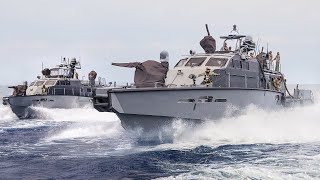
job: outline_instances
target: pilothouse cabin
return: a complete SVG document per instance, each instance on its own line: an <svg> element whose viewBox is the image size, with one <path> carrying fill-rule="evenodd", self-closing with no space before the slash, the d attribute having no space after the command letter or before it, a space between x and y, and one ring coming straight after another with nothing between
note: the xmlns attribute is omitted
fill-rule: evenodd
<svg viewBox="0 0 320 180"><path fill-rule="evenodd" d="M75 69L81 69L80 63L74 57L71 61L67 63L64 57L64 62L54 68L49 69L47 68L42 71L43 78L38 77L38 80L34 81L27 87L25 95L29 96L44 95L55 95L78 96L92 96L94 87L101 87L106 85L105 80L99 77L99 81L95 82L96 77L96 73L97 72L93 71L88 74L94 73L94 77L89 77L89 81L78 80L78 74Z"/></svg>
<svg viewBox="0 0 320 180"><path fill-rule="evenodd" d="M281 88L274 88L272 85L272 80L279 77L283 78L283 75L279 72L273 71L265 68L264 64L266 61L266 57L258 59L258 56L251 56L256 53L256 48L255 44L250 36L231 34L227 36L221 36L220 38L224 40L223 46L220 51L216 51L216 47L215 40L210 35L208 30L208 36L205 36L203 40L200 43L206 53L200 54L196 54L190 51L190 56L181 60L175 65L173 69L169 70L167 74L166 83L167 87L197 87L206 86L202 84L204 77L199 75L205 72L207 67L217 75L212 77L212 85L209 87L236 88L258 88L276 90ZM234 49L227 46L227 41L229 44L229 41L236 42ZM235 25L233 32L237 32Z"/></svg>

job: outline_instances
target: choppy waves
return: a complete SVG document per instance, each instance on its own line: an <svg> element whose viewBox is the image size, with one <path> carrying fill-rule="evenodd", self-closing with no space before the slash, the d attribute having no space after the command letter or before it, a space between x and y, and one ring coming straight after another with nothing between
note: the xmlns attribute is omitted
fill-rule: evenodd
<svg viewBox="0 0 320 180"><path fill-rule="evenodd" d="M16 117L12 111L11 111L10 107L3 106L1 103L0 108L0 122L2 121L6 121L16 119Z"/></svg>
<svg viewBox="0 0 320 180"><path fill-rule="evenodd" d="M237 144L264 143L299 143L316 142L320 140L320 131L317 130L320 125L319 116L320 118L320 105L317 100L317 104L303 107L297 107L286 109L281 109L270 111L257 108L253 105L246 108L243 114L237 117L224 118L218 121L212 121L208 120L201 125L194 127L189 126L185 121L177 120L171 125L175 131L173 139L173 146L176 145L184 147L202 145ZM64 139L104 137L114 137L121 136L126 133L116 115L111 113L100 113L90 107L79 109L51 109L36 107L34 109L42 119L31 121L25 121L30 124L41 125L40 121L50 125L50 123L56 124L60 122L71 122L68 126L53 134L46 138L47 140ZM3 121L15 120L16 124L22 124L11 111L10 108L0 105L0 120ZM133 135L138 136L139 132ZM129 137L133 137L132 133Z"/></svg>
<svg viewBox="0 0 320 180"><path fill-rule="evenodd" d="M35 120L18 120L8 107L0 106L0 142L5 142L0 148L0 158L5 157L4 161L23 166L31 166L39 171L33 174L47 173L51 175L46 177L59 177L42 168L42 164L53 163L59 163L61 157L70 167L79 166L80 170L70 169L68 173L78 174L82 177L113 178L121 178L125 177L146 179L166 177L164 179L316 179L320 178L318 170L320 166L320 122L319 118L320 114L319 94L315 92L316 100L314 105L269 111L252 106L246 107L244 113L237 117L228 117L215 122L208 120L204 123L195 127L181 120L177 120L172 124L173 134L173 141L169 143L151 144L141 144L139 140L140 132L129 132L123 129L119 120L115 114L109 113L100 113L89 107L80 109L57 109L33 108L40 114L43 119ZM39 165L29 164L38 156ZM58 172L63 176L64 171L52 166ZM25 177L35 178L27 171ZM19 161L16 156L25 158L24 162ZM83 172L83 169L90 169L90 166L94 169ZM92 176L87 175L92 173L97 173ZM102 170L97 169L93 167L98 167Z"/></svg>

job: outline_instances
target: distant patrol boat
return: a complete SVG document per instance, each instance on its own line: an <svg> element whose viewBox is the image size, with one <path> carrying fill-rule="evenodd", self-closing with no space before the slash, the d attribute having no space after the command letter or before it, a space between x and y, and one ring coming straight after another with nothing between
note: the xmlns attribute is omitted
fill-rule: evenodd
<svg viewBox="0 0 320 180"><path fill-rule="evenodd" d="M92 105L92 96L96 87L105 87L106 85L105 80L100 78L98 82L95 81L97 73L92 70L89 74L89 80L85 81L79 80L76 70L81 68L81 63L74 58L70 60L63 58L62 63L55 68L42 70L42 77L38 76L38 79L28 85L27 84L9 87L14 89L12 96L6 97L3 98L3 104L10 106L12 110L20 119L33 118L37 118L37 114L32 107L61 108L66 109L83 107L87 105Z"/></svg>
<svg viewBox="0 0 320 180"><path fill-rule="evenodd" d="M94 107L100 111L113 112L120 118L122 126L126 129L130 129L141 128L146 131L158 130L167 125L169 125L176 119L190 120L193 122L201 122L207 120L216 120L229 114L237 114L246 107L252 104L265 109L277 109L295 104L305 104L314 102L311 90L302 90L296 89L294 95L290 95L286 87L286 79L282 73L271 68L268 63L268 54L262 51L258 53L255 44L250 36L239 35L235 25L234 29L230 35L219 37L224 40L224 45L220 51L216 51L216 40L211 36L207 27L208 36L205 36L200 43L206 53L196 53L191 50L189 56L179 61L174 67L168 71L165 81L165 87L159 87L155 81L153 87L112 89L104 91L100 90L103 93L97 93L94 99ZM231 42L235 42L235 47L231 48L226 45ZM208 74L202 74L208 70Z"/></svg>

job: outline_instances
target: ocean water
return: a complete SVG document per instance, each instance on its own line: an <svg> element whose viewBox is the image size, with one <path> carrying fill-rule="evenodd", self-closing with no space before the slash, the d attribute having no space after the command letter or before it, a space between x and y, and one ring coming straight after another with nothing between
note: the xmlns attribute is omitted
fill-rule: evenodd
<svg viewBox="0 0 320 180"><path fill-rule="evenodd" d="M128 132L122 129L119 119L113 113L100 113L89 107L71 110L36 108L42 119L36 120L18 120L8 107L0 106L0 179L320 179L320 122L319 85L309 85L314 91L316 103L310 106L268 111L252 106L246 107L245 113L238 117L230 118L225 118L215 123L209 121L198 127L190 127L181 120L176 120L172 125L175 130L173 142L165 143L140 142L139 132ZM0 95L6 95L10 92L3 86L0 90Z"/></svg>

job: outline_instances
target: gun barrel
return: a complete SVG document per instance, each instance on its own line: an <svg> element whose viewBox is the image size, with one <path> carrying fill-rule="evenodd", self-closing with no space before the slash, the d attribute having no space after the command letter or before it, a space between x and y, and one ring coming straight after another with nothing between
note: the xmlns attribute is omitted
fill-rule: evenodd
<svg viewBox="0 0 320 180"><path fill-rule="evenodd" d="M209 37L210 36L209 27L208 29L208 24L204 25L206 26L206 30Z"/></svg>

